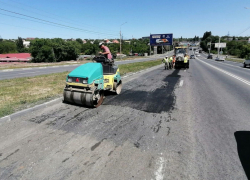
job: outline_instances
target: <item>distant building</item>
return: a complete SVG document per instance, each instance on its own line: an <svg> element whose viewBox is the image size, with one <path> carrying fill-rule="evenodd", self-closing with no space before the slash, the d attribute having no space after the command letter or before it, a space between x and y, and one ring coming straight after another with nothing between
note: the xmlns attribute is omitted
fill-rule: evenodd
<svg viewBox="0 0 250 180"><path fill-rule="evenodd" d="M119 41L118 40L114 40L111 42L118 44L119 44Z"/></svg>
<svg viewBox="0 0 250 180"><path fill-rule="evenodd" d="M13 54L0 54L0 61L3 62L29 62L31 59L32 58L30 53L17 53Z"/></svg>
<svg viewBox="0 0 250 180"><path fill-rule="evenodd" d="M27 41L23 40L23 43L24 47L28 48L30 45L30 41Z"/></svg>
<svg viewBox="0 0 250 180"><path fill-rule="evenodd" d="M145 36L147 37L142 37L142 39L150 39L150 36Z"/></svg>
<svg viewBox="0 0 250 180"><path fill-rule="evenodd" d="M105 44L106 43L109 43L111 41L108 39L104 39Z"/></svg>
<svg viewBox="0 0 250 180"><path fill-rule="evenodd" d="M35 38L31 38L30 37L26 38L26 40L35 40Z"/></svg>

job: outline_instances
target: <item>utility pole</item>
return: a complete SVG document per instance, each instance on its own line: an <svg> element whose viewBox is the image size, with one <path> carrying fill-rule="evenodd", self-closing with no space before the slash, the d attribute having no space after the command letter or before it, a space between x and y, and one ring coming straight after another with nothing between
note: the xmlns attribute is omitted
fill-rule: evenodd
<svg viewBox="0 0 250 180"><path fill-rule="evenodd" d="M120 30L120 55L121 53L121 28Z"/></svg>
<svg viewBox="0 0 250 180"><path fill-rule="evenodd" d="M127 23L126 21L125 23L121 24L120 27L120 55L121 53L121 26Z"/></svg>

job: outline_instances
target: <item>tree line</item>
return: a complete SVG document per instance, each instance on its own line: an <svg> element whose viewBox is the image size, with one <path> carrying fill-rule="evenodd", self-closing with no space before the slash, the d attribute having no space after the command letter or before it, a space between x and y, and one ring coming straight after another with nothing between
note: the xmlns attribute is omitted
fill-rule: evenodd
<svg viewBox="0 0 250 180"><path fill-rule="evenodd" d="M236 56L240 58L250 58L250 45L248 42L249 37L234 37L222 36L219 42L226 43L226 48L222 48L223 54L226 54ZM217 48L215 48L215 43L218 43L219 41L219 36L213 36L211 31L206 31L203 36L201 40L200 46L204 51L209 52L210 45L209 44L211 41L211 48L210 52L216 54L217 54Z"/></svg>
<svg viewBox="0 0 250 180"><path fill-rule="evenodd" d="M33 63L34 62L57 62L71 60L75 60L80 54L91 55L95 55L102 50L99 47L100 40L89 40L85 43L83 43L82 39L78 38L74 41L66 41L60 38L48 39L39 39L31 40L29 48L24 47L22 38L18 36L18 38L15 42L6 40L6 41L0 40L0 54L9 53L21 53L26 52L31 53ZM132 53L149 53L149 39L133 39L129 41L122 40L122 53L128 55ZM104 44L108 46L112 54L120 53L120 44L116 43Z"/></svg>

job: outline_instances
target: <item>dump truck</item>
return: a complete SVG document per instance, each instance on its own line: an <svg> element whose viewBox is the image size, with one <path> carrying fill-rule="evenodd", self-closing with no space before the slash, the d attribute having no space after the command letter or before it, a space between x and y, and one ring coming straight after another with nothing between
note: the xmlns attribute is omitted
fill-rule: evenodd
<svg viewBox="0 0 250 180"><path fill-rule="evenodd" d="M188 47L184 46L178 46L177 48L176 46L174 50L175 60L176 58L175 63L175 68L180 68L184 67L182 68L186 67L189 68L189 58L188 51ZM188 57L187 67L186 64L184 62L184 57L186 53Z"/></svg>
<svg viewBox="0 0 250 180"><path fill-rule="evenodd" d="M98 56L93 58L93 62L87 63L80 66L75 69L68 74L66 78L66 85L64 89L63 96L63 102L68 103L75 104L88 107L98 107L103 103L104 99L104 91L111 91L118 95L121 93L122 86L122 82L121 77L118 66L114 64L114 61L106 58L102 56Z"/></svg>

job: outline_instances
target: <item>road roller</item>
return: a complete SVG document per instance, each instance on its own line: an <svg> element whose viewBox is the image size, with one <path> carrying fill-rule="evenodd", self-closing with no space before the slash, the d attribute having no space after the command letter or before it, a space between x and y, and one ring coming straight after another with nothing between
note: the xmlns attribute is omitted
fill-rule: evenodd
<svg viewBox="0 0 250 180"><path fill-rule="evenodd" d="M115 94L120 94L122 87L122 82L121 77L118 66L114 64L114 61L106 58L103 56L97 56L93 58L93 62L86 63L76 68L67 75L66 80L66 85L64 89L63 96L63 102L68 103L75 104L88 107L96 107L100 106L103 102L105 97L104 96L104 91L111 91Z"/></svg>

